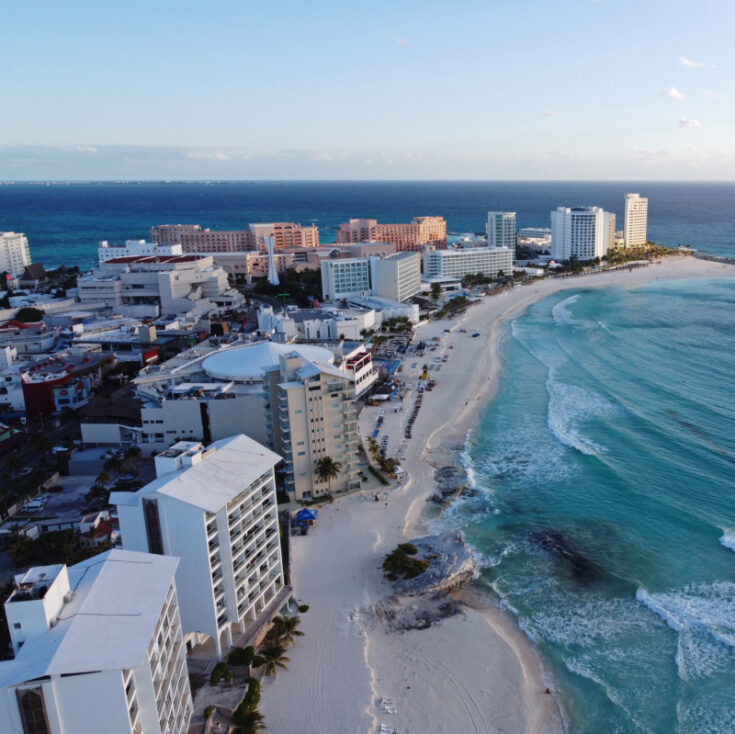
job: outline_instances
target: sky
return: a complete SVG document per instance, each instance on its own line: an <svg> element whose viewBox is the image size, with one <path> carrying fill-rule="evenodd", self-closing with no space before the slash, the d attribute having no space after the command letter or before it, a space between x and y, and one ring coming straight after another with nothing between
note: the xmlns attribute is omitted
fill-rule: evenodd
<svg viewBox="0 0 735 734"><path fill-rule="evenodd" d="M0 46L0 180L262 179L735 180L735 3L730 0L376 0L365 2L321 0L127 0L0 0L2 39Z"/></svg>

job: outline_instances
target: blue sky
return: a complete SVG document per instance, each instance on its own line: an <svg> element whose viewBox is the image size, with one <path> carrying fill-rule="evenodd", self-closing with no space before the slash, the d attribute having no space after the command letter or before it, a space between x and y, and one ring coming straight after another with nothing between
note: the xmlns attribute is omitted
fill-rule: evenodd
<svg viewBox="0 0 735 734"><path fill-rule="evenodd" d="M72 0L0 0L3 34L0 79L4 111L0 119L0 179L248 178L253 179L735 179L735 46L730 39L735 25L735 4L730 0L491 0L359 2L260 0L156 0L107 3Z"/></svg>

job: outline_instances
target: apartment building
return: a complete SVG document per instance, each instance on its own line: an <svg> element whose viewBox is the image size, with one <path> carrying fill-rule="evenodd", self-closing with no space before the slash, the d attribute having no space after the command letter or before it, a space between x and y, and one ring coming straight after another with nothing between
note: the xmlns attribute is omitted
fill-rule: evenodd
<svg viewBox="0 0 735 734"><path fill-rule="evenodd" d="M155 458L157 478L137 492L112 492L109 503L117 505L123 548L181 558L176 575L176 584L180 600L182 624L189 645L198 642L203 634L214 639L218 659L233 642L234 636L256 628L283 602L284 581L279 538L274 468L282 458L244 434L213 442L205 448L202 443L181 441Z"/></svg>
<svg viewBox="0 0 735 734"><path fill-rule="evenodd" d="M641 197L636 193L625 194L624 224L624 247L633 247L646 244L647 239L647 221L648 199Z"/></svg>
<svg viewBox="0 0 735 734"><path fill-rule="evenodd" d="M31 265L31 257L27 238L24 234L9 231L5 232L0 232L0 272L6 272L11 275L20 276L23 272L26 266Z"/></svg>
<svg viewBox="0 0 735 734"><path fill-rule="evenodd" d="M610 240L610 219L601 207L580 207L576 208L558 207L551 215L552 236L551 255L556 260L568 260L574 256L581 261L586 261L604 257L608 249L614 242L614 218L612 222L612 240Z"/></svg>
<svg viewBox="0 0 735 734"><path fill-rule="evenodd" d="M510 249L515 257L516 236L517 232L516 223L516 212L488 211L487 221L488 247L494 248L503 247Z"/></svg>
<svg viewBox="0 0 735 734"><path fill-rule="evenodd" d="M266 371L267 384L271 409L268 413L269 443L284 457L286 490L295 500L308 500L331 493L337 493L360 488L357 447L358 442L355 406L355 386L353 378L330 364L308 361L294 351L280 355L279 363ZM331 480L321 480L316 473L318 462L327 456L340 465L338 475Z"/></svg>
<svg viewBox="0 0 735 734"><path fill-rule="evenodd" d="M186 663L175 576L179 559L121 550L111 550L72 566L60 565L34 567L15 577L15 587L4 605L15 658L0 663L0 720L3 734L74 734L103 731L108 734L186 734L193 709Z"/></svg>
<svg viewBox="0 0 735 734"><path fill-rule="evenodd" d="M396 244L398 251L421 251L424 244L431 244L440 249L447 246L446 220L442 217L429 216L413 217L411 223L379 224L376 219L352 219L340 225L337 234L337 243L387 242Z"/></svg>
<svg viewBox="0 0 735 734"><path fill-rule="evenodd" d="M425 278L433 278L438 276L456 278L461 279L468 275L480 273L488 277L496 278L501 272L506 275L512 275L513 269L513 251L507 248L499 248L481 247L479 248L466 248L446 250L425 250L423 254L424 274Z"/></svg>

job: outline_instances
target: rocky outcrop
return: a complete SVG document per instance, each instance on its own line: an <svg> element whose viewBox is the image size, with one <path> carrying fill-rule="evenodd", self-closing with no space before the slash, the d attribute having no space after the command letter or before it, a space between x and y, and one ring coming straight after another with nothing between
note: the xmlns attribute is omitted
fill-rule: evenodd
<svg viewBox="0 0 735 734"><path fill-rule="evenodd" d="M456 535L428 536L410 541L418 551L415 557L430 561L428 568L418 576L410 579L398 580L393 583L395 593L402 596L423 594L441 591L449 592L469 582L475 573L476 561L463 541L461 536L458 532Z"/></svg>
<svg viewBox="0 0 735 734"><path fill-rule="evenodd" d="M438 492L430 497L430 501L439 504L448 504L458 497L464 494L474 495L474 490L468 486L468 475L466 470L461 467L455 466L448 466L437 469L435 473L435 477Z"/></svg>

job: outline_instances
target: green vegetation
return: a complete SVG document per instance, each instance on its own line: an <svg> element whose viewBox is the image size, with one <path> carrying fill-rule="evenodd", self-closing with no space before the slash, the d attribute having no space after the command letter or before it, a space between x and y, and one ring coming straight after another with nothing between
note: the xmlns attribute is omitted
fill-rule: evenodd
<svg viewBox="0 0 735 734"><path fill-rule="evenodd" d="M47 565L61 563L72 565L101 553L109 549L109 544L105 543L89 548L81 546L79 537L72 529L44 533L34 540L17 535L10 543L10 552L14 565L18 567L33 565Z"/></svg>
<svg viewBox="0 0 735 734"><path fill-rule="evenodd" d="M262 294L278 298L286 303L298 305L303 308L313 307L313 303L309 300L309 296L321 300L321 277L320 270L314 269L298 271L291 269L279 275L280 284L276 286L271 285L266 278L256 280L253 291L257 294Z"/></svg>
<svg viewBox="0 0 735 734"><path fill-rule="evenodd" d="M328 493L331 489L331 480L337 477L342 469L342 464L328 456L324 456L317 462L315 470L316 475L319 481L328 481Z"/></svg>
<svg viewBox="0 0 735 734"><path fill-rule="evenodd" d="M407 542L406 543L402 543L397 546L399 550L400 550L406 554L411 555L416 555L418 552L416 546L411 543Z"/></svg>
<svg viewBox="0 0 735 734"><path fill-rule="evenodd" d="M15 314L15 320L24 323L29 323L41 321L45 313L39 309L31 307L23 307Z"/></svg>
<svg viewBox="0 0 735 734"><path fill-rule="evenodd" d="M380 481L383 486L389 486L390 482L373 466L369 465L368 470Z"/></svg>
<svg viewBox="0 0 735 734"><path fill-rule="evenodd" d="M259 654L262 661L264 675L276 677L278 670L287 670L290 659L285 655L286 649L284 645L272 642L267 642L261 649Z"/></svg>
<svg viewBox="0 0 735 734"><path fill-rule="evenodd" d="M376 440L372 436L368 436L368 443L371 456L378 465L381 470L393 478L395 478L395 469L396 463L394 459L386 457ZM390 483L369 464L368 468L381 482L384 486Z"/></svg>
<svg viewBox="0 0 735 734"><path fill-rule="evenodd" d="M228 664L232 666L247 666L251 665L255 656L255 652L253 646L248 646L244 648L237 647L230 651L227 660Z"/></svg>
<svg viewBox="0 0 735 734"><path fill-rule="evenodd" d="M413 578L418 576L426 570L430 564L430 561L412 557L417 551L415 547L411 544L401 544L396 549L386 556L382 566L385 575L387 579L394 581L400 578L407 579ZM409 546L409 552L403 549L402 546Z"/></svg>
<svg viewBox="0 0 735 734"><path fill-rule="evenodd" d="M464 296L459 295L449 300L440 310L435 313L434 317L439 318L452 317L467 309L472 302Z"/></svg>
<svg viewBox="0 0 735 734"><path fill-rule="evenodd" d="M680 253L677 249L664 247L652 242L648 242L644 245L628 248L614 248L607 251L606 258L608 265L618 265L626 262L638 260L643 260L671 255Z"/></svg>
<svg viewBox="0 0 735 734"><path fill-rule="evenodd" d="M228 683L232 681L232 675L226 663L220 662L216 664L211 673L209 681L210 685L215 686L221 681Z"/></svg>
<svg viewBox="0 0 735 734"><path fill-rule="evenodd" d="M273 620L273 624L266 637L267 643L284 644L287 646L296 642L296 637L303 636L303 632L299 630L300 620L298 616L291 617L283 615L277 617Z"/></svg>
<svg viewBox="0 0 735 734"><path fill-rule="evenodd" d="M255 734L265 729L264 718L258 711L252 711L254 712L245 713L240 716L240 720L236 723L236 727L232 730L233 734Z"/></svg>
<svg viewBox="0 0 735 734"><path fill-rule="evenodd" d="M213 705L210 705L206 706L203 713L204 715L205 720L210 718L212 715L214 711L214 707Z"/></svg>
<svg viewBox="0 0 735 734"><path fill-rule="evenodd" d="M303 614L304 613L308 612L309 608L309 605L303 604L298 606L298 611Z"/></svg>
<svg viewBox="0 0 735 734"><path fill-rule="evenodd" d="M413 325L408 317L394 317L383 321L381 327L383 331L399 333L411 332L413 329Z"/></svg>
<svg viewBox="0 0 735 734"><path fill-rule="evenodd" d="M440 298L442 290L439 282L433 282L430 287L430 295L432 300L436 301Z"/></svg>

